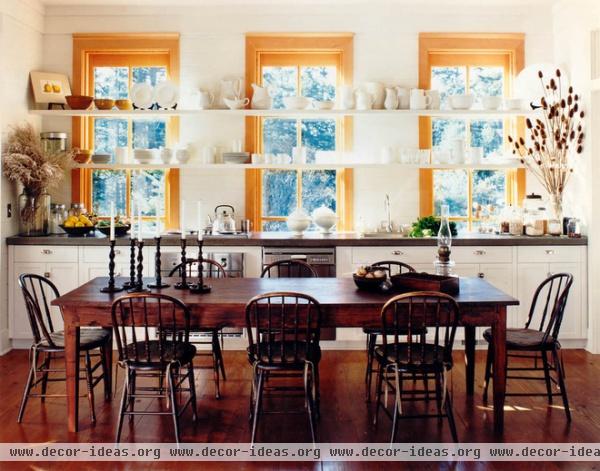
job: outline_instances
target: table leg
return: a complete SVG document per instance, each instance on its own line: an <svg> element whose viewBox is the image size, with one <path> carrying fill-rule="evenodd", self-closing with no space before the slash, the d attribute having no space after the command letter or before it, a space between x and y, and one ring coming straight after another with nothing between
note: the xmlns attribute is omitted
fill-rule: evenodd
<svg viewBox="0 0 600 471"><path fill-rule="evenodd" d="M465 349L464 353L465 357L466 379L466 394L471 396L474 394L475 360L475 346L476 340L475 338L476 326L464 326L465 338Z"/></svg>
<svg viewBox="0 0 600 471"><path fill-rule="evenodd" d="M504 408L506 384L506 306L498 307L496 322L492 327L494 352L493 375L493 392L494 414L494 428L496 433L502 433L504 424Z"/></svg>
<svg viewBox="0 0 600 471"><path fill-rule="evenodd" d="M79 354L80 332L79 326L75 325L70 322L65 322L64 334L65 336L65 357L66 385L68 420L68 432L77 432L78 428L79 376Z"/></svg>
<svg viewBox="0 0 600 471"><path fill-rule="evenodd" d="M106 369L105 375L103 380L104 384L104 390L105 400L110 401L112 398L112 349L113 345L112 336L112 332L110 337L103 349L103 353L104 357L103 359Z"/></svg>

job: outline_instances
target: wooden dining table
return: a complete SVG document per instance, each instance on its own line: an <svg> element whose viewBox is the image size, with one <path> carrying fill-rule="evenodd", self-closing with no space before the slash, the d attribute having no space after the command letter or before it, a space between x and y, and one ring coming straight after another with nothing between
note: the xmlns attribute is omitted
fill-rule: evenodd
<svg viewBox="0 0 600 471"><path fill-rule="evenodd" d="M253 296L270 292L293 291L307 294L318 300L322 307L321 326L326 327L377 327L381 325L381 307L394 293L383 294L357 290L352 278L228 278L207 280L213 288L208 294L194 294L186 290L177 290L172 287L178 279L163 279L170 287L152 291L177 297L191 308L191 328L220 326L245 327L245 305ZM466 394L474 395L474 378L476 326L491 326L493 335L494 360L493 369L493 388L494 428L497 433L502 433L504 420L504 406L506 379L505 365L506 353L506 326L507 306L519 305L519 301L480 278L460 278L460 292L454 296L461 309L460 325L464 327L465 335ZM96 278L54 300L52 304L61 307L64 321L68 428L72 433L78 431L79 363L79 350L80 326L111 326L111 303L124 292L108 294L99 290L107 284L107 278ZM110 392L112 374L108 374L106 387ZM117 286L128 280L117 279ZM146 279L145 283L152 283L154 279Z"/></svg>

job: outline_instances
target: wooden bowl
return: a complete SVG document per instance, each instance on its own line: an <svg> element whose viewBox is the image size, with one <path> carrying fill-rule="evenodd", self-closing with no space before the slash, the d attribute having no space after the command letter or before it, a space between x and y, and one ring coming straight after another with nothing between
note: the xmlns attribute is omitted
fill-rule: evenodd
<svg viewBox="0 0 600 471"><path fill-rule="evenodd" d="M115 105L115 100L111 99L96 99L95 98L94 103L97 109L102 110L112 110Z"/></svg>
<svg viewBox="0 0 600 471"><path fill-rule="evenodd" d="M121 110L127 111L128 110L132 110L133 108L132 101L129 99L117 99L119 100L115 100L115 104L118 109Z"/></svg>
<svg viewBox="0 0 600 471"><path fill-rule="evenodd" d="M67 103L71 109L76 110L88 110L91 106L94 100L93 96L77 95L70 95L65 97Z"/></svg>
<svg viewBox="0 0 600 471"><path fill-rule="evenodd" d="M91 151L82 150L76 154L73 158L77 163L82 164L86 164L90 162L91 158Z"/></svg>
<svg viewBox="0 0 600 471"><path fill-rule="evenodd" d="M381 278L368 278L353 274L353 278L356 285L358 289L368 291L376 292L381 291L386 281L387 277Z"/></svg>

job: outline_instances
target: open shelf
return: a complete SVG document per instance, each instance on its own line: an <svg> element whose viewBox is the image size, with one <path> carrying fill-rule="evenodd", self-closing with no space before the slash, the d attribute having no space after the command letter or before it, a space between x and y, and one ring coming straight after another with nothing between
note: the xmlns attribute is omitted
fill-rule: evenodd
<svg viewBox="0 0 600 471"><path fill-rule="evenodd" d="M371 163L348 163L326 164L215 164L199 164L195 163L181 164L138 164L134 163L130 164L89 164L77 165L76 168L89 169L105 169L118 170L122 169L143 170L168 169L170 168L185 169L237 169L241 170L252 169L273 169L296 170L318 170L342 168L384 168L400 169L404 168L425 169L484 169L488 170L521 168L522 167L518 161L510 162L475 164L429 164L425 165L415 164L405 164L395 163L391 164Z"/></svg>
<svg viewBox="0 0 600 471"><path fill-rule="evenodd" d="M133 110L129 111L113 110L33 110L29 112L34 115L49 117L111 117L134 118L150 118L180 116L200 116L211 117L240 116L247 117L254 116L277 117L311 117L378 116L386 117L417 116L447 117L458 118L504 118L534 115L536 111L526 110L392 110L315 110L311 109L303 110L260 110L248 109L236 110L214 109L203 110L191 109L182 109L178 110Z"/></svg>

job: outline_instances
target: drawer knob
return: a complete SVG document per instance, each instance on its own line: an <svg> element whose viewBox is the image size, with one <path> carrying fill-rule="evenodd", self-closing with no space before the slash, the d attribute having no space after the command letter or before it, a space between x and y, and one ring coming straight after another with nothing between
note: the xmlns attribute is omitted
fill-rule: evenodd
<svg viewBox="0 0 600 471"><path fill-rule="evenodd" d="M121 254L121 250L117 249L113 252L117 255L120 255Z"/></svg>
<svg viewBox="0 0 600 471"><path fill-rule="evenodd" d="M547 255L553 255L555 254L555 250L551 249L546 249L545 252Z"/></svg>
<svg viewBox="0 0 600 471"><path fill-rule="evenodd" d="M44 276L45 278L49 278L51 277L51 273L49 272L44 272Z"/></svg>
<svg viewBox="0 0 600 471"><path fill-rule="evenodd" d="M485 274L483 272L479 272L478 275L478 277L483 279L484 277L485 279Z"/></svg>
<svg viewBox="0 0 600 471"><path fill-rule="evenodd" d="M41 253L47 255L54 253L51 251L53 250L48 249L42 249Z"/></svg>
<svg viewBox="0 0 600 471"><path fill-rule="evenodd" d="M394 250L393 252L392 250L392 255L401 256L399 255L404 255L404 252L403 252L399 250Z"/></svg>
<svg viewBox="0 0 600 471"><path fill-rule="evenodd" d="M478 249L480 250L475 250L474 253L476 255L485 255L486 253L486 251L484 250Z"/></svg>

